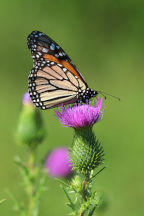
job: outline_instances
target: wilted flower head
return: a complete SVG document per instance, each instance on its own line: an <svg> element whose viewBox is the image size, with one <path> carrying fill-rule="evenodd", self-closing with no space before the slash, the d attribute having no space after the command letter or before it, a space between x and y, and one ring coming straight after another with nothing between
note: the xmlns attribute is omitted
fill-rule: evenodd
<svg viewBox="0 0 144 216"><path fill-rule="evenodd" d="M24 93L22 103L23 101L24 106L25 104L29 104L33 105L33 104L28 92Z"/></svg>
<svg viewBox="0 0 144 216"><path fill-rule="evenodd" d="M65 126L69 127L78 128L87 127L92 125L102 118L102 115L104 110L101 111L102 103L102 97L99 101L99 98L96 103L93 99L93 101L86 103L88 104L79 105L75 105L71 107L70 106L65 108L66 107L61 107L61 111L55 111L56 115L61 123L62 124Z"/></svg>
<svg viewBox="0 0 144 216"><path fill-rule="evenodd" d="M71 172L72 168L71 163L70 163L68 154L69 152L67 148L61 147L62 148L58 148L54 149L50 154L49 153L45 161L45 167L48 172L49 175L53 177L67 177Z"/></svg>

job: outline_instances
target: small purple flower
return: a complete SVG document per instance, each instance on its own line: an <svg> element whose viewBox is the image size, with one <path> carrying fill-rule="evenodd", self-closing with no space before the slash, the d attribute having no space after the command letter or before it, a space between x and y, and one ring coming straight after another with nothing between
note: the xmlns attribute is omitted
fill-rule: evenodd
<svg viewBox="0 0 144 216"><path fill-rule="evenodd" d="M55 111L56 115L61 123L62 124L65 126L69 127L78 128L87 127L92 125L102 118L102 117L104 110L104 108L101 112L102 102L102 97L99 101L99 98L96 103L93 99L93 101L87 102L87 104L70 106L66 107L61 107L61 111Z"/></svg>
<svg viewBox="0 0 144 216"><path fill-rule="evenodd" d="M50 154L49 153L45 161L45 167L48 172L49 175L53 177L67 177L71 172L72 168L71 163L70 163L68 154L69 152L67 148L61 147L62 148L58 148L54 149Z"/></svg>
<svg viewBox="0 0 144 216"><path fill-rule="evenodd" d="M33 104L28 92L27 92L25 94L24 92L22 103L23 101L24 106L26 104L34 105Z"/></svg>

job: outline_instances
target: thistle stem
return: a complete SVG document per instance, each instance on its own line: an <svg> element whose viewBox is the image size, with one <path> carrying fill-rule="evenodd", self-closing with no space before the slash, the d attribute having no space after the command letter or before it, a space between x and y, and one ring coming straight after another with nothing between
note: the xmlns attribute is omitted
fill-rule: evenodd
<svg viewBox="0 0 144 216"><path fill-rule="evenodd" d="M36 190L35 186L36 178L35 172L36 174L35 160L35 156L36 152L35 149L32 148L29 153L29 155L28 166L27 164L29 171L29 183L27 188L27 192L29 201L27 202L29 202L28 207L28 216L37 216L38 214L37 207L37 203L35 201L35 194Z"/></svg>
<svg viewBox="0 0 144 216"><path fill-rule="evenodd" d="M89 171L88 173L86 173L85 179L83 183L83 187L82 200L81 204L82 206L83 202L87 202L87 191L89 183L90 175ZM79 216L84 216L85 210L83 211L82 212L80 207L80 212Z"/></svg>
<svg viewBox="0 0 144 216"><path fill-rule="evenodd" d="M87 189L89 180L89 176L90 176L88 172L86 175L86 179L85 177L83 188L84 188L83 191L83 198L86 202L87 200Z"/></svg>

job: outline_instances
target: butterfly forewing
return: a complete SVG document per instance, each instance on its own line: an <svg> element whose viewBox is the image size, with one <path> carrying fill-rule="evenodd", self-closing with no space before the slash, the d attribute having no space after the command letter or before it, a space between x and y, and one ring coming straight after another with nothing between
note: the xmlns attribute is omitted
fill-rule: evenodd
<svg viewBox="0 0 144 216"><path fill-rule="evenodd" d="M65 67L67 68L77 76L86 84L86 83L82 75L78 70L69 57L59 45L49 37L43 33L38 31L33 31L28 37L28 46L31 51L34 62L35 62L41 57L42 57L46 60L48 60L61 64Z"/></svg>
<svg viewBox="0 0 144 216"><path fill-rule="evenodd" d="M28 46L31 51L34 63L34 66L29 76L29 92L32 100L37 107L44 109L50 108L58 106L62 104L68 104L76 102L81 102L86 100L93 96L95 92L89 89L84 79L76 67L68 56L58 44L54 42L51 38L41 32L37 31L33 31L28 37Z"/></svg>

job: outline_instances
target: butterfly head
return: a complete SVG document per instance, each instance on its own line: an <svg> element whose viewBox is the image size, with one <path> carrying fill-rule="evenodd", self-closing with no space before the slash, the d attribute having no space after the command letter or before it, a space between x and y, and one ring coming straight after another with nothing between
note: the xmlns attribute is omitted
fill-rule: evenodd
<svg viewBox="0 0 144 216"><path fill-rule="evenodd" d="M82 91L83 90L79 89L79 96L78 103L83 103L81 102L85 103L85 102L93 97L95 97L98 93L98 92L91 89L87 87L86 89Z"/></svg>

